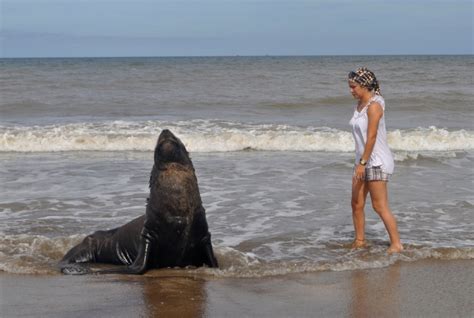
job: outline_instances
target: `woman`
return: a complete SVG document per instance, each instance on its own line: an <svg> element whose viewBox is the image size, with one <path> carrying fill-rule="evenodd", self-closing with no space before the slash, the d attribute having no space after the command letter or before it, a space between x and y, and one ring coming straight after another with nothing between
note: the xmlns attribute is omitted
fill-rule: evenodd
<svg viewBox="0 0 474 318"><path fill-rule="evenodd" d="M374 73L366 68L360 68L353 72L349 72L348 81L351 93L358 103L354 110L353 116L350 122L355 142L356 158L352 186L352 200L351 200L353 220L355 231L355 239L352 245L353 248L366 247L365 232L365 218L364 209L367 195L369 192L373 208L383 221L390 238L391 243L388 252L393 253L401 252L404 248L401 244L396 221L388 205L387 182L394 169L394 161L387 142L385 123L384 117L385 103L380 91L379 85Z"/></svg>

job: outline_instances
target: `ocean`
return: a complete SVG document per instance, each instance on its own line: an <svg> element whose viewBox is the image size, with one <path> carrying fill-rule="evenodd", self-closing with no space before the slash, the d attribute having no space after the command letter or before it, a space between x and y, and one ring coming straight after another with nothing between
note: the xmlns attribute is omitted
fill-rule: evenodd
<svg viewBox="0 0 474 318"><path fill-rule="evenodd" d="M425 259L474 259L474 90L473 80L474 56L376 56L97 58L0 59L0 270L8 273L35 274L57 274L56 265L66 251L94 231L114 228L144 214L155 143L162 129L168 128L183 141L192 156L217 258L221 264L219 269L186 269L182 271L217 277L260 277L304 272L333 271L383 267L399 262L409 262ZM383 224L368 203L366 209L366 232L370 247L355 251L349 248L354 236L350 200L354 147L349 124L355 102L350 95L346 80L347 72L365 65L377 74L386 103L386 121L390 146L395 156L395 172L389 184L390 206L397 220L405 251L396 255L386 254L389 241Z"/></svg>

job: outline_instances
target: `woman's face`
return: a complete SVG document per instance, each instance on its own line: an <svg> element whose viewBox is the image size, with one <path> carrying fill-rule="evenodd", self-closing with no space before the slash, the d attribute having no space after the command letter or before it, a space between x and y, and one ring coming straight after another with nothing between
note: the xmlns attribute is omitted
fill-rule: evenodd
<svg viewBox="0 0 474 318"><path fill-rule="evenodd" d="M356 99L361 99L363 95L367 93L368 91L368 89L353 81L349 80L348 83L352 96Z"/></svg>

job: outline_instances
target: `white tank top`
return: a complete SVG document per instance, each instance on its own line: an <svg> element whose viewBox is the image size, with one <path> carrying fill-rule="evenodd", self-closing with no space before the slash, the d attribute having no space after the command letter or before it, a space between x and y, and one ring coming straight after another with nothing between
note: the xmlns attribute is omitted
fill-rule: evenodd
<svg viewBox="0 0 474 318"><path fill-rule="evenodd" d="M374 95L360 112L357 111L357 106L355 107L353 116L349 123L352 127L352 131L355 142L355 151L356 155L355 164L358 164L364 151L367 139L368 121L368 117L367 113L368 107L372 102L376 102L380 104L383 110L383 114L379 122L375 144L373 150L367 163L367 167L381 166L382 171L388 174L392 174L394 170L394 162L393 157L388 145L384 115L385 111L385 102L382 96L378 95Z"/></svg>

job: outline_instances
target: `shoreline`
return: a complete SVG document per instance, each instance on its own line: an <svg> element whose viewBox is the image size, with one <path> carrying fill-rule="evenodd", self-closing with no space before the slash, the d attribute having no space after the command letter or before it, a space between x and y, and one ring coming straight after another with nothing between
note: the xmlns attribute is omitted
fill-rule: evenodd
<svg viewBox="0 0 474 318"><path fill-rule="evenodd" d="M430 317L469 317L474 313L474 301L471 294L474 289L473 260L438 260L431 259L414 262L400 262L385 268L335 272L330 271L258 278L219 278L181 275L180 270L154 270L143 276L122 276L118 275L96 276L22 275L0 272L0 310L5 317L153 317L157 316L170 317L378 317L405 317L409 316Z"/></svg>

